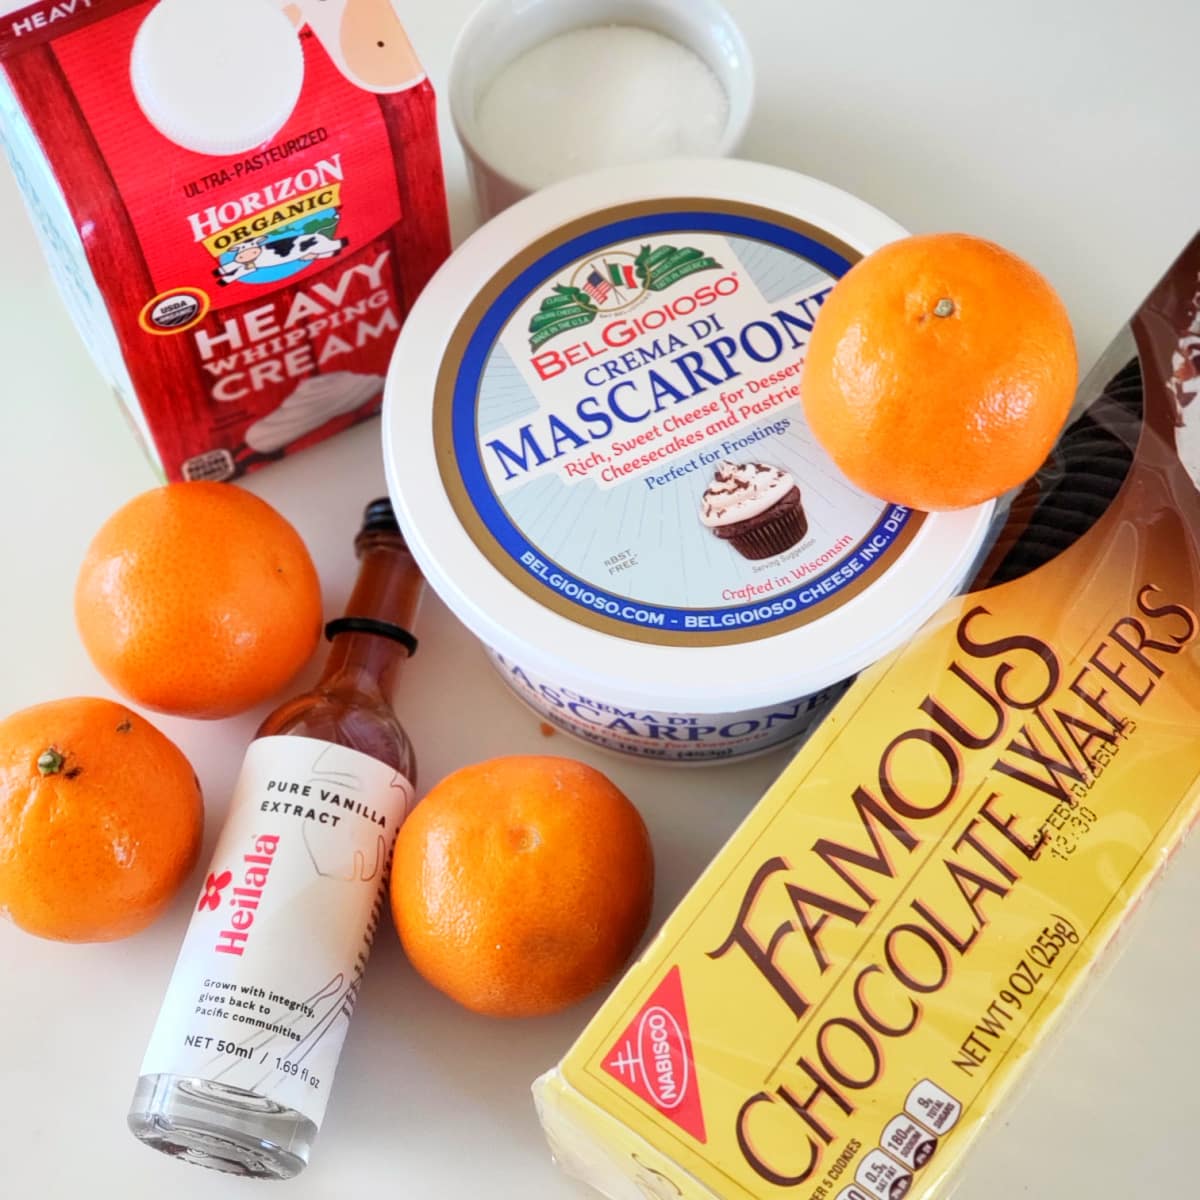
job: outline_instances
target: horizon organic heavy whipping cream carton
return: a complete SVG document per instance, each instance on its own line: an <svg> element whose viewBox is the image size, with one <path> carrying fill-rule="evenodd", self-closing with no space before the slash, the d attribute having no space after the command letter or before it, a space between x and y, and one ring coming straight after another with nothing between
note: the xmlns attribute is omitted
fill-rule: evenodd
<svg viewBox="0 0 1200 1200"><path fill-rule="evenodd" d="M416 295L450 248L433 90L413 53L391 0L83 0L31 4L0 0L0 134L66 303L93 356L123 404L157 468L170 479L231 479L376 413L392 344Z"/></svg>
<svg viewBox="0 0 1200 1200"><path fill-rule="evenodd" d="M1005 583L949 601L906 646L863 673L719 854L555 1070L534 1085L540 1115L558 1161L613 1200L918 1200L945 1195L956 1165L1200 811L1200 492L1177 447L1189 444L1200 328L1200 236L1185 250L1081 391L1089 405L1081 452L1047 491L1014 549L1033 571L1001 570Z"/></svg>

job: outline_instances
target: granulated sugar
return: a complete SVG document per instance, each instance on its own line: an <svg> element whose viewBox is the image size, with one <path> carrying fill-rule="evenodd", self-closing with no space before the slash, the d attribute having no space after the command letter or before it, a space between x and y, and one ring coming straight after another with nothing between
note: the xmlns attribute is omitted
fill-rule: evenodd
<svg viewBox="0 0 1200 1200"><path fill-rule="evenodd" d="M606 166L686 155L716 154L728 115L728 99L716 76L696 54L672 39L644 28L614 25L581 28L556 36L526 52L505 67L482 96L477 113L482 153L513 180L534 189L577 173Z"/></svg>

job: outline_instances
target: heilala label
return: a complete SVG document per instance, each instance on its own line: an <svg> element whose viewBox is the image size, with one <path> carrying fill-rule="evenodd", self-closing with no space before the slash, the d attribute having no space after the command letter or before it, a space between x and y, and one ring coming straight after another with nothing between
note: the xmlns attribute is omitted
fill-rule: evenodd
<svg viewBox="0 0 1200 1200"><path fill-rule="evenodd" d="M390 767L357 751L307 737L260 738L250 746L142 1067L142 1074L189 1076L248 1090L300 1112L319 1126L382 908L392 844L415 795L410 782Z"/></svg>

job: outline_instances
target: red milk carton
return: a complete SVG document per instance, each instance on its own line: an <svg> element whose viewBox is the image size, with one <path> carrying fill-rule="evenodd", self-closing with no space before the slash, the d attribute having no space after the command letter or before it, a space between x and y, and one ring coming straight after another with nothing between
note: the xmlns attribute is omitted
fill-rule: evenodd
<svg viewBox="0 0 1200 1200"><path fill-rule="evenodd" d="M231 479L376 414L391 347L413 299L450 249L434 96L390 0L64 0L30 4L0 0L0 132L64 298L91 352L128 412L156 466L170 479Z"/></svg>

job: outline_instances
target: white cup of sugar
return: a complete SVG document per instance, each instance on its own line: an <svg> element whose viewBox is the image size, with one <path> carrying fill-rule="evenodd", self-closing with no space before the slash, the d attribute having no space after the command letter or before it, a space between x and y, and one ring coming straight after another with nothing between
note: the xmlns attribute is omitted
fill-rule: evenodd
<svg viewBox="0 0 1200 1200"><path fill-rule="evenodd" d="M729 156L739 143L751 112L754 88L753 68L743 36L718 0L486 0L462 30L453 53L449 81L450 113L466 155L472 191L481 217L486 220L539 187L600 167L673 157Z"/></svg>

